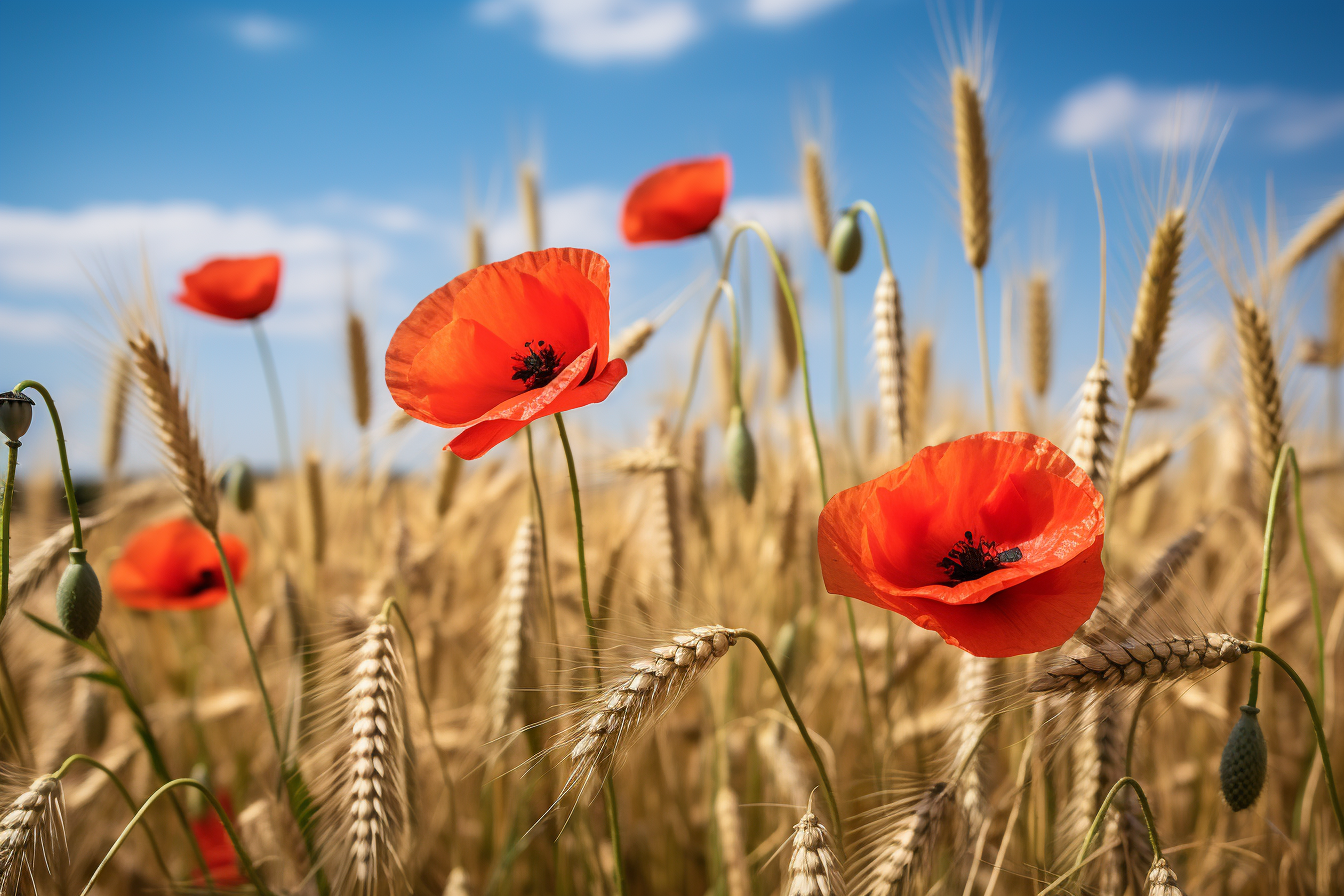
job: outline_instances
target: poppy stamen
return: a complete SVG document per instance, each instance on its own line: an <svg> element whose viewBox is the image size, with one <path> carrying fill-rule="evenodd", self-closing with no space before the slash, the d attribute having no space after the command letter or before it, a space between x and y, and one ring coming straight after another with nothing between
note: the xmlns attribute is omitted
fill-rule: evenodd
<svg viewBox="0 0 1344 896"><path fill-rule="evenodd" d="M982 537L977 541L971 531L966 531L964 538L956 542L951 550L938 564L942 567L954 584L976 580L1003 567L1008 563L1020 561L1023 555L1020 547L997 551L995 542Z"/></svg>
<svg viewBox="0 0 1344 896"><path fill-rule="evenodd" d="M540 388L550 383L563 368L563 352L557 353L553 345L547 345L544 340L536 340L533 348L533 340L524 343L527 354L514 354L511 359L517 362L514 366L513 380L521 380L526 391Z"/></svg>

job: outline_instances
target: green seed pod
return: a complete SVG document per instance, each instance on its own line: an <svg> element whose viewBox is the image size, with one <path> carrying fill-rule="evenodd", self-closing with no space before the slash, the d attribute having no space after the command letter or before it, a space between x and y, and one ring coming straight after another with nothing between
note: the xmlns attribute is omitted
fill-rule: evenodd
<svg viewBox="0 0 1344 896"><path fill-rule="evenodd" d="M220 484L228 500L239 510L244 513L250 512L255 504L255 479L249 465L242 459L233 461L224 473Z"/></svg>
<svg viewBox="0 0 1344 896"><path fill-rule="evenodd" d="M729 477L735 487L747 503L751 503L755 491L757 475L757 458L753 440L746 426L743 409L740 405L733 407L725 437L725 455L727 460Z"/></svg>
<svg viewBox="0 0 1344 896"><path fill-rule="evenodd" d="M11 441L17 442L25 435L31 425L34 401L23 393L5 392L0 394L0 431Z"/></svg>
<svg viewBox="0 0 1344 896"><path fill-rule="evenodd" d="M1264 735L1257 718L1259 711L1258 707L1242 706L1240 717L1230 733L1222 754L1219 771L1222 795L1232 811L1240 811L1253 805L1262 791L1267 776L1267 747Z"/></svg>
<svg viewBox="0 0 1344 896"><path fill-rule="evenodd" d="M847 273L853 270L861 258L863 247L863 239L857 216L854 212L847 212L838 218L832 229L829 246L829 255L831 263L836 270L842 273Z"/></svg>
<svg viewBox="0 0 1344 896"><path fill-rule="evenodd" d="M102 604L101 587L92 566L85 561L86 550L70 549L70 563L62 575L57 587L56 596L57 615L62 625L69 634L80 640L87 640L96 630L100 617Z"/></svg>

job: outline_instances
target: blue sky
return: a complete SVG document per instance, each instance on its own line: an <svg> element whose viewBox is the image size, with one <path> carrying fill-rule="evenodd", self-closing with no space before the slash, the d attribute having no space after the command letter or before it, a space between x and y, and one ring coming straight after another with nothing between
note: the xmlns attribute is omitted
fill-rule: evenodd
<svg viewBox="0 0 1344 896"><path fill-rule="evenodd" d="M212 253L280 250L288 261L279 308L266 320L279 353L294 430L338 459L355 456L340 335L344 265L352 269L355 303L371 318L377 354L413 303L462 270L463 220L472 208L487 222L491 255L502 258L523 249L513 189L513 164L535 158L543 170L547 243L583 245L609 254L613 265L613 327L655 312L709 264L706 242L631 250L620 244L616 221L623 192L641 172L672 158L726 151L734 158L733 214L758 216L799 260L821 402L828 403L833 383L827 284L797 195L798 131L809 128L825 138L837 201L869 198L883 214L911 328L938 327L938 375L947 399L978 412L975 383L970 283L958 239L937 28L925 3L851 0L482 0L459 3L1 3L0 16L0 378L47 380L68 412L73 455L86 468L98 458L102 309L86 271L136 269L142 239L161 295L171 293L177 274ZM1176 134L1183 172L1191 153L1202 176L1221 128L1231 122L1203 207L1264 212L1266 179L1272 175L1280 226L1293 227L1344 184L1344 73L1335 62L1344 9L1338 4L1030 2L990 7L995 45L991 114L996 216L988 283L996 359L999 292L1039 263L1054 275L1059 342L1051 404L1062 417L1090 359L1096 324L1097 230L1085 149L1093 147L1108 214L1114 315L1126 326L1161 164L1175 106L1185 126ZM164 318L200 405L213 455L274 458L261 378L248 332L170 306ZM699 312L688 309L639 358L607 409L583 412L628 441L642 437L641 407L659 404L684 373L686 346ZM1172 345L1168 388L1178 391L1208 333L1225 325L1226 302L1205 262L1191 263ZM877 268L874 251L847 281L850 377L862 397L873 392L866 319ZM1294 283L1299 327L1319 328L1320 264ZM769 333L764 271L757 267L753 350L766 364ZM417 434L406 459L428 458L442 438ZM380 387L381 414L393 410Z"/></svg>

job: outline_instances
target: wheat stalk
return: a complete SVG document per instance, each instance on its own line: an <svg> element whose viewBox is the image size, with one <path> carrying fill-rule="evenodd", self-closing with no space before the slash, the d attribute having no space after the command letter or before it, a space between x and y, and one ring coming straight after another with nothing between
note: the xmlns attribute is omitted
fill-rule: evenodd
<svg viewBox="0 0 1344 896"><path fill-rule="evenodd" d="M208 530L215 531L218 523L218 497L208 473L204 457L183 396L169 366L166 356L147 332L141 329L128 335L127 341L134 363L137 380L160 440L162 451L172 480L198 521Z"/></svg>
<svg viewBox="0 0 1344 896"><path fill-rule="evenodd" d="M958 67L951 74L951 86L955 147L962 235L966 259L971 268L982 269L988 261L991 238L991 205L990 170L981 97L974 80L965 69Z"/></svg>
<svg viewBox="0 0 1344 896"><path fill-rule="evenodd" d="M908 438L906 395L906 363L903 318L899 286L891 270L884 268L879 277L873 300L873 336L878 369L880 407L892 448L892 453L898 464L905 460Z"/></svg>
<svg viewBox="0 0 1344 896"><path fill-rule="evenodd" d="M22 888L24 877L28 878L34 892L38 892L34 876L40 855L42 866L50 867L49 849L54 846L64 847L65 827L60 780L48 775L38 777L12 802L0 821L0 893L16 893Z"/></svg>
<svg viewBox="0 0 1344 896"><path fill-rule="evenodd" d="M1036 273L1029 280L1027 286L1027 316L1028 354L1030 365L1030 381L1032 390L1038 398L1044 398L1049 388L1051 375L1053 331L1049 280L1041 273Z"/></svg>
<svg viewBox="0 0 1344 896"><path fill-rule="evenodd" d="M1106 361L1098 360L1090 369L1084 383L1074 438L1070 446L1069 455L1099 488L1103 486L1109 465L1107 461L1111 438L1109 432L1111 422L1110 409L1112 404L1110 394L1111 382Z"/></svg>
<svg viewBox="0 0 1344 896"><path fill-rule="evenodd" d="M654 648L650 658L630 664L631 673L605 688L583 706L577 723L564 733L562 744L568 751L573 764L563 792L583 788L592 777L602 778L629 748L678 703L688 689L737 642L735 630L714 625L696 628L674 637L670 643Z"/></svg>
<svg viewBox="0 0 1344 896"><path fill-rule="evenodd" d="M131 356L121 351L116 351L109 366L103 423L102 462L105 480L116 481L119 472L132 377Z"/></svg>
<svg viewBox="0 0 1344 896"><path fill-rule="evenodd" d="M347 698L351 742L345 773L349 809L348 858L354 886L364 893L374 892L401 873L399 851L408 816L407 754L404 733L405 709L403 687L405 673L393 628L385 617L379 616L363 632Z"/></svg>
<svg viewBox="0 0 1344 896"><path fill-rule="evenodd" d="M1236 661L1249 651L1248 643L1225 633L1209 634L1144 641L1131 638L1122 640L1096 639L1074 654L1056 657L1047 662L1041 672L1030 684L1029 690L1036 693L1060 691L1069 692L1113 688L1163 680L1175 680L1197 674L1204 670L1214 670Z"/></svg>
<svg viewBox="0 0 1344 896"><path fill-rule="evenodd" d="M849 889L856 896L913 896L917 884L932 863L932 854L946 822L955 788L943 781L932 784L924 791L907 814L894 816L890 832L874 838L875 850L872 855L859 860L857 873Z"/></svg>
<svg viewBox="0 0 1344 896"><path fill-rule="evenodd" d="M1284 424L1282 394L1269 321L1262 308L1249 298L1233 295L1234 323L1251 437L1252 481L1258 506L1264 508L1267 504L1273 472L1284 437Z"/></svg>
<svg viewBox="0 0 1344 896"><path fill-rule="evenodd" d="M495 623L495 650L489 723L489 737L492 741L506 733L515 711L530 632L530 608L535 598L538 576L538 534L536 525L531 516L524 516L520 521L508 554L503 585L498 599Z"/></svg>
<svg viewBox="0 0 1344 896"><path fill-rule="evenodd" d="M542 221L537 168L532 162L525 162L519 165L517 173L520 211L529 249L534 252L542 250ZM484 258L484 250L480 255Z"/></svg>
<svg viewBox="0 0 1344 896"><path fill-rule="evenodd" d="M1341 190L1302 226L1278 255L1274 266L1276 274L1282 277L1287 275L1329 241L1344 225L1344 190Z"/></svg>
<svg viewBox="0 0 1344 896"><path fill-rule="evenodd" d="M828 251L832 224L830 199L827 183L824 162L819 144L814 140L807 140L802 149L802 171L801 176L802 190L814 238L823 253Z"/></svg>
<svg viewBox="0 0 1344 896"><path fill-rule="evenodd" d="M916 337L912 351L906 397L908 404L907 422L909 430L909 449L914 452L925 445L929 403L932 392L933 364L933 333L924 329Z"/></svg>
<svg viewBox="0 0 1344 896"><path fill-rule="evenodd" d="M1139 289L1135 314L1132 327L1130 351L1126 359L1125 378L1128 397L1133 403L1142 400L1148 392L1170 319L1185 236L1186 213L1182 207L1169 209L1153 231Z"/></svg>
<svg viewBox="0 0 1344 896"><path fill-rule="evenodd" d="M348 365L352 388L353 408L356 421L361 429L367 429L371 418L372 400L366 331L363 318L351 308L346 309L346 341Z"/></svg>
<svg viewBox="0 0 1344 896"><path fill-rule="evenodd" d="M795 826L791 843L792 847L786 867L786 877L782 892L783 896L845 896L846 891L842 868L836 856L827 830L813 811L813 799L809 797L805 813Z"/></svg>
<svg viewBox="0 0 1344 896"><path fill-rule="evenodd" d="M714 802L715 823L717 828L719 845L722 854L728 896L752 896L751 881L737 798L730 786L721 783L716 792Z"/></svg>

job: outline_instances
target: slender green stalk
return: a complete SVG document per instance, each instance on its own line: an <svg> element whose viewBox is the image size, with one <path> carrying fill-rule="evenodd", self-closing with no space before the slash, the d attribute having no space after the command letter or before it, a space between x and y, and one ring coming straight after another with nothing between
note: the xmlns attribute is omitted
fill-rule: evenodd
<svg viewBox="0 0 1344 896"><path fill-rule="evenodd" d="M178 778L165 783L148 798L135 814L98 866L89 881L81 892L81 896L88 896L102 871L116 854L134 829L157 799L180 786L192 787L201 792L221 821L248 878L263 896L274 896L258 874L250 857L238 836L231 821L212 792L201 783L191 778Z"/></svg>
<svg viewBox="0 0 1344 896"><path fill-rule="evenodd" d="M984 302L984 280L982 267L973 268L975 293L975 308L982 380L986 409L988 431L997 430L995 416L992 379L990 371L988 342Z"/></svg>
<svg viewBox="0 0 1344 896"><path fill-rule="evenodd" d="M846 363L845 300L842 275L830 265L828 256L828 271L831 293L833 341L836 358L836 381L835 385L836 407L836 429L848 454L852 467L857 466L857 454L854 443L851 409L851 402Z"/></svg>
<svg viewBox="0 0 1344 896"><path fill-rule="evenodd" d="M43 385L33 380L25 380L17 385L13 391L21 392L28 388L32 388L39 392L45 400L52 422L57 443L68 507L73 530L72 543L72 550L84 550L82 531L62 426L55 404L50 394Z"/></svg>
<svg viewBox="0 0 1344 896"><path fill-rule="evenodd" d="M277 442L280 454L279 465L282 470L291 469L293 462L281 389L272 352L260 320L254 317L251 323L266 381L273 413Z"/></svg>
<svg viewBox="0 0 1344 896"><path fill-rule="evenodd" d="M537 471L532 431L529 423L524 429L528 454L529 469L532 487L532 495L540 539L544 594L551 637L556 650L559 650L558 620L553 591L549 559L548 541L542 497ZM560 676L559 659L557 654L557 684Z"/></svg>
<svg viewBox="0 0 1344 896"><path fill-rule="evenodd" d="M22 443L15 440L7 440L8 452L8 464L2 500L0 498L0 622L7 613L9 596L8 592L9 564L10 520L15 483L18 451Z"/></svg>
<svg viewBox="0 0 1344 896"><path fill-rule="evenodd" d="M851 205L845 214L855 214L860 211L866 213L873 225L877 236L884 269L889 272L893 271L885 232L875 207L869 202L865 200L858 200Z"/></svg>
<svg viewBox="0 0 1344 896"><path fill-rule="evenodd" d="M260 691L266 716L279 762L284 766L286 759L275 717L274 709L263 676L237 592L235 581L221 541L217 532L212 529L209 533L216 548L228 593L236 614L249 660Z"/></svg>
<svg viewBox="0 0 1344 896"><path fill-rule="evenodd" d="M108 777L134 815L139 807L117 774L111 769L97 760L85 754L77 753L68 757L51 777L57 780L62 779L76 762L81 762L101 771ZM164 860L156 839L151 829L146 827L145 832L156 862L173 891L178 891L179 887Z"/></svg>
<svg viewBox="0 0 1344 896"><path fill-rule="evenodd" d="M1323 770L1340 833L1344 836L1344 808L1341 804L1337 789L1322 721L1313 698L1305 683L1289 663L1266 645L1252 641L1247 647L1257 655L1263 653L1279 666L1292 680L1299 690L1308 708L1321 757Z"/></svg>
<svg viewBox="0 0 1344 896"><path fill-rule="evenodd" d="M576 528L577 553L580 578L581 601L587 630L594 677L597 687L601 686L600 658L596 625L591 611L580 493L575 461L562 414L557 412L554 416L564 452L570 481ZM603 781L604 802L613 850L613 877L617 896L625 896L625 877L622 857L617 803L612 775L609 770Z"/></svg>
<svg viewBox="0 0 1344 896"><path fill-rule="evenodd" d="M1064 886L1086 863L1088 853L1115 798L1124 787L1129 786L1134 790L1139 800L1150 843L1155 860L1162 858L1162 851L1158 839L1151 809L1145 793L1136 779L1126 776L1118 780L1105 797L1081 847L1075 865L1036 895L1045 896L1051 892Z"/></svg>
<svg viewBox="0 0 1344 896"><path fill-rule="evenodd" d="M719 283L719 288L727 298L730 311L732 330L731 357L731 388L735 405L740 408L744 406L741 391L742 342L738 305L733 288L728 282Z"/></svg>
<svg viewBox="0 0 1344 896"><path fill-rule="evenodd" d="M843 852L842 818L831 782L819 752L790 694L783 676L774 661L766 645L758 635L749 629L735 629L735 635L748 639L756 645L776 683L782 697L799 732L813 759L827 800L835 830L836 841Z"/></svg>

